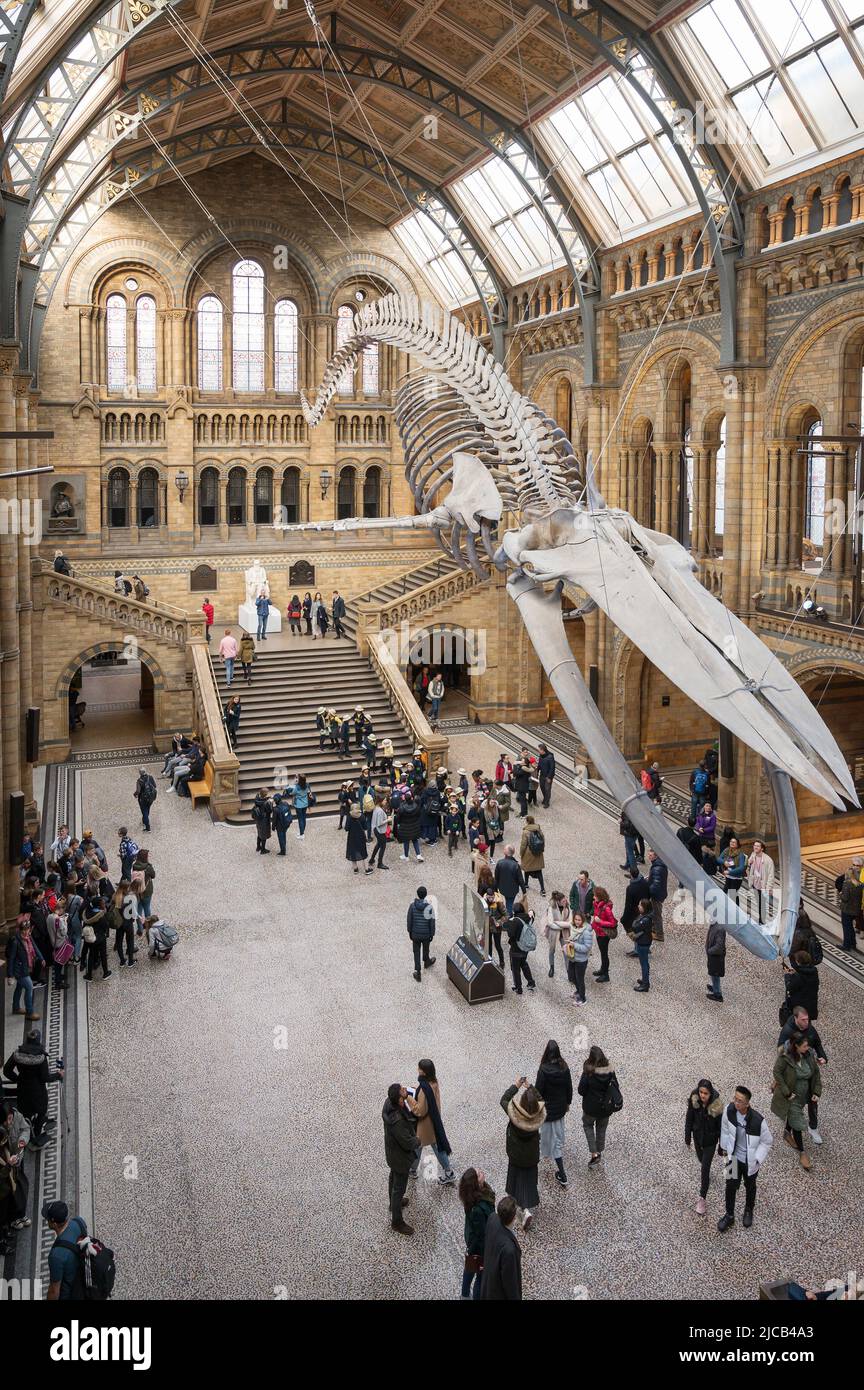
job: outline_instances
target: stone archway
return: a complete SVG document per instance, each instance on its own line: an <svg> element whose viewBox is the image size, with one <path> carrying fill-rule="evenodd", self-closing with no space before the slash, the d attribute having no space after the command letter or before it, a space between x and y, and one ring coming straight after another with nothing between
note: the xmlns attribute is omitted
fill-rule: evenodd
<svg viewBox="0 0 864 1390"><path fill-rule="evenodd" d="M177 691L171 688L169 679L158 658L140 644L135 636L129 635L123 638L109 639L89 644L67 659L57 675L44 689L40 762L66 761L73 750L74 742L70 726L71 692L79 677L95 659L113 653L131 662L129 689L118 690L117 708L112 710L113 694L109 693L107 709L99 712L105 720L105 747L119 747L108 724L121 728L133 705L140 713L134 719L141 729L133 744L163 746L171 736L165 732L177 726ZM93 712L92 706L83 727L93 730ZM181 723L187 728L191 715L191 701ZM134 679L135 663L140 663L138 679ZM95 681L97 673L90 671L88 676Z"/></svg>
<svg viewBox="0 0 864 1390"><path fill-rule="evenodd" d="M643 653L628 639L621 637L613 666L612 697L612 731L619 749L629 762L642 758L641 702L642 682L647 660Z"/></svg>
<svg viewBox="0 0 864 1390"><path fill-rule="evenodd" d="M857 661L851 653L830 649L830 654L801 652L785 665L816 708L836 740L853 773L860 796L864 802L864 663ZM831 838L840 823L849 824L849 835L860 835L864 830L864 813L854 808L842 813L806 789L796 786L796 799L802 828L810 824L816 834L820 820L831 828ZM802 839L806 841L811 832L802 830Z"/></svg>

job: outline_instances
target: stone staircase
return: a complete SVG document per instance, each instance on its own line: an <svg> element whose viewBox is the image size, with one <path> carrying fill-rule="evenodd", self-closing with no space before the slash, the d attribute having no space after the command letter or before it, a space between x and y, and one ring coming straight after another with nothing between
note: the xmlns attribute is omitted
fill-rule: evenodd
<svg viewBox="0 0 864 1390"><path fill-rule="evenodd" d="M351 640L355 641L361 607L386 606L424 585L459 569L454 560L442 552L439 558L434 559L415 569L386 582L349 602L346 606L346 616L343 625Z"/></svg>
<svg viewBox="0 0 864 1390"><path fill-rule="evenodd" d="M295 773L305 773L318 799L312 815L326 815L338 812L338 792L343 780L356 777L366 758L362 751L353 749L346 760L328 747L319 752L315 718L319 705L335 708L341 717L360 703L372 721L379 740L389 736L399 757L413 753L413 741L390 704L387 693L369 663L349 640L327 637L323 642L301 637L291 649L270 651L259 643L250 686L245 683L238 664L231 692L241 698L242 712L238 738L240 813L230 821L247 823L256 791L294 778ZM215 670L219 695L224 708L229 696L221 661Z"/></svg>

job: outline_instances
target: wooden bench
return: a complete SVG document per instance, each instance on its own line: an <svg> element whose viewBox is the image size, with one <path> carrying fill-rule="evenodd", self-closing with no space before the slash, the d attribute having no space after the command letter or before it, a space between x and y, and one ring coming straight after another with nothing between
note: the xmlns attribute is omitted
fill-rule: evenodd
<svg viewBox="0 0 864 1390"><path fill-rule="evenodd" d="M208 760L205 765L203 780L189 781L187 785L194 809L196 804L196 800L201 798L209 800L212 790L214 771L212 763Z"/></svg>

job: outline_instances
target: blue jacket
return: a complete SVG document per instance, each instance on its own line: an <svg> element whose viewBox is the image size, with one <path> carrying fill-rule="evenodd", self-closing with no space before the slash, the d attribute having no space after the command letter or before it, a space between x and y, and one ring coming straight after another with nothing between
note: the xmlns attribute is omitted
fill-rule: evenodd
<svg viewBox="0 0 864 1390"><path fill-rule="evenodd" d="M665 900L667 896L668 868L660 859L655 859L651 864L648 876L649 893L652 899L661 902Z"/></svg>
<svg viewBox="0 0 864 1390"><path fill-rule="evenodd" d="M255 604L256 610L261 617L269 615L269 609L271 605L271 600L264 595L260 595L256 600Z"/></svg>
<svg viewBox="0 0 864 1390"><path fill-rule="evenodd" d="M309 785L302 789L296 782L293 789L293 801L295 809L304 809L309 807Z"/></svg>

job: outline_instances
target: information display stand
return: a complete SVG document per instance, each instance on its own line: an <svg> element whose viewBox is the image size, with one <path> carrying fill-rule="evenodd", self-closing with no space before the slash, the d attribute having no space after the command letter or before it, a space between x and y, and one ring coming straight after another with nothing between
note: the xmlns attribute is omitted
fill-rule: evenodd
<svg viewBox="0 0 864 1390"><path fill-rule="evenodd" d="M466 883L463 890L463 933L448 951L446 965L448 977L470 1005L504 997L505 973L489 958L489 935L488 916L484 900Z"/></svg>

